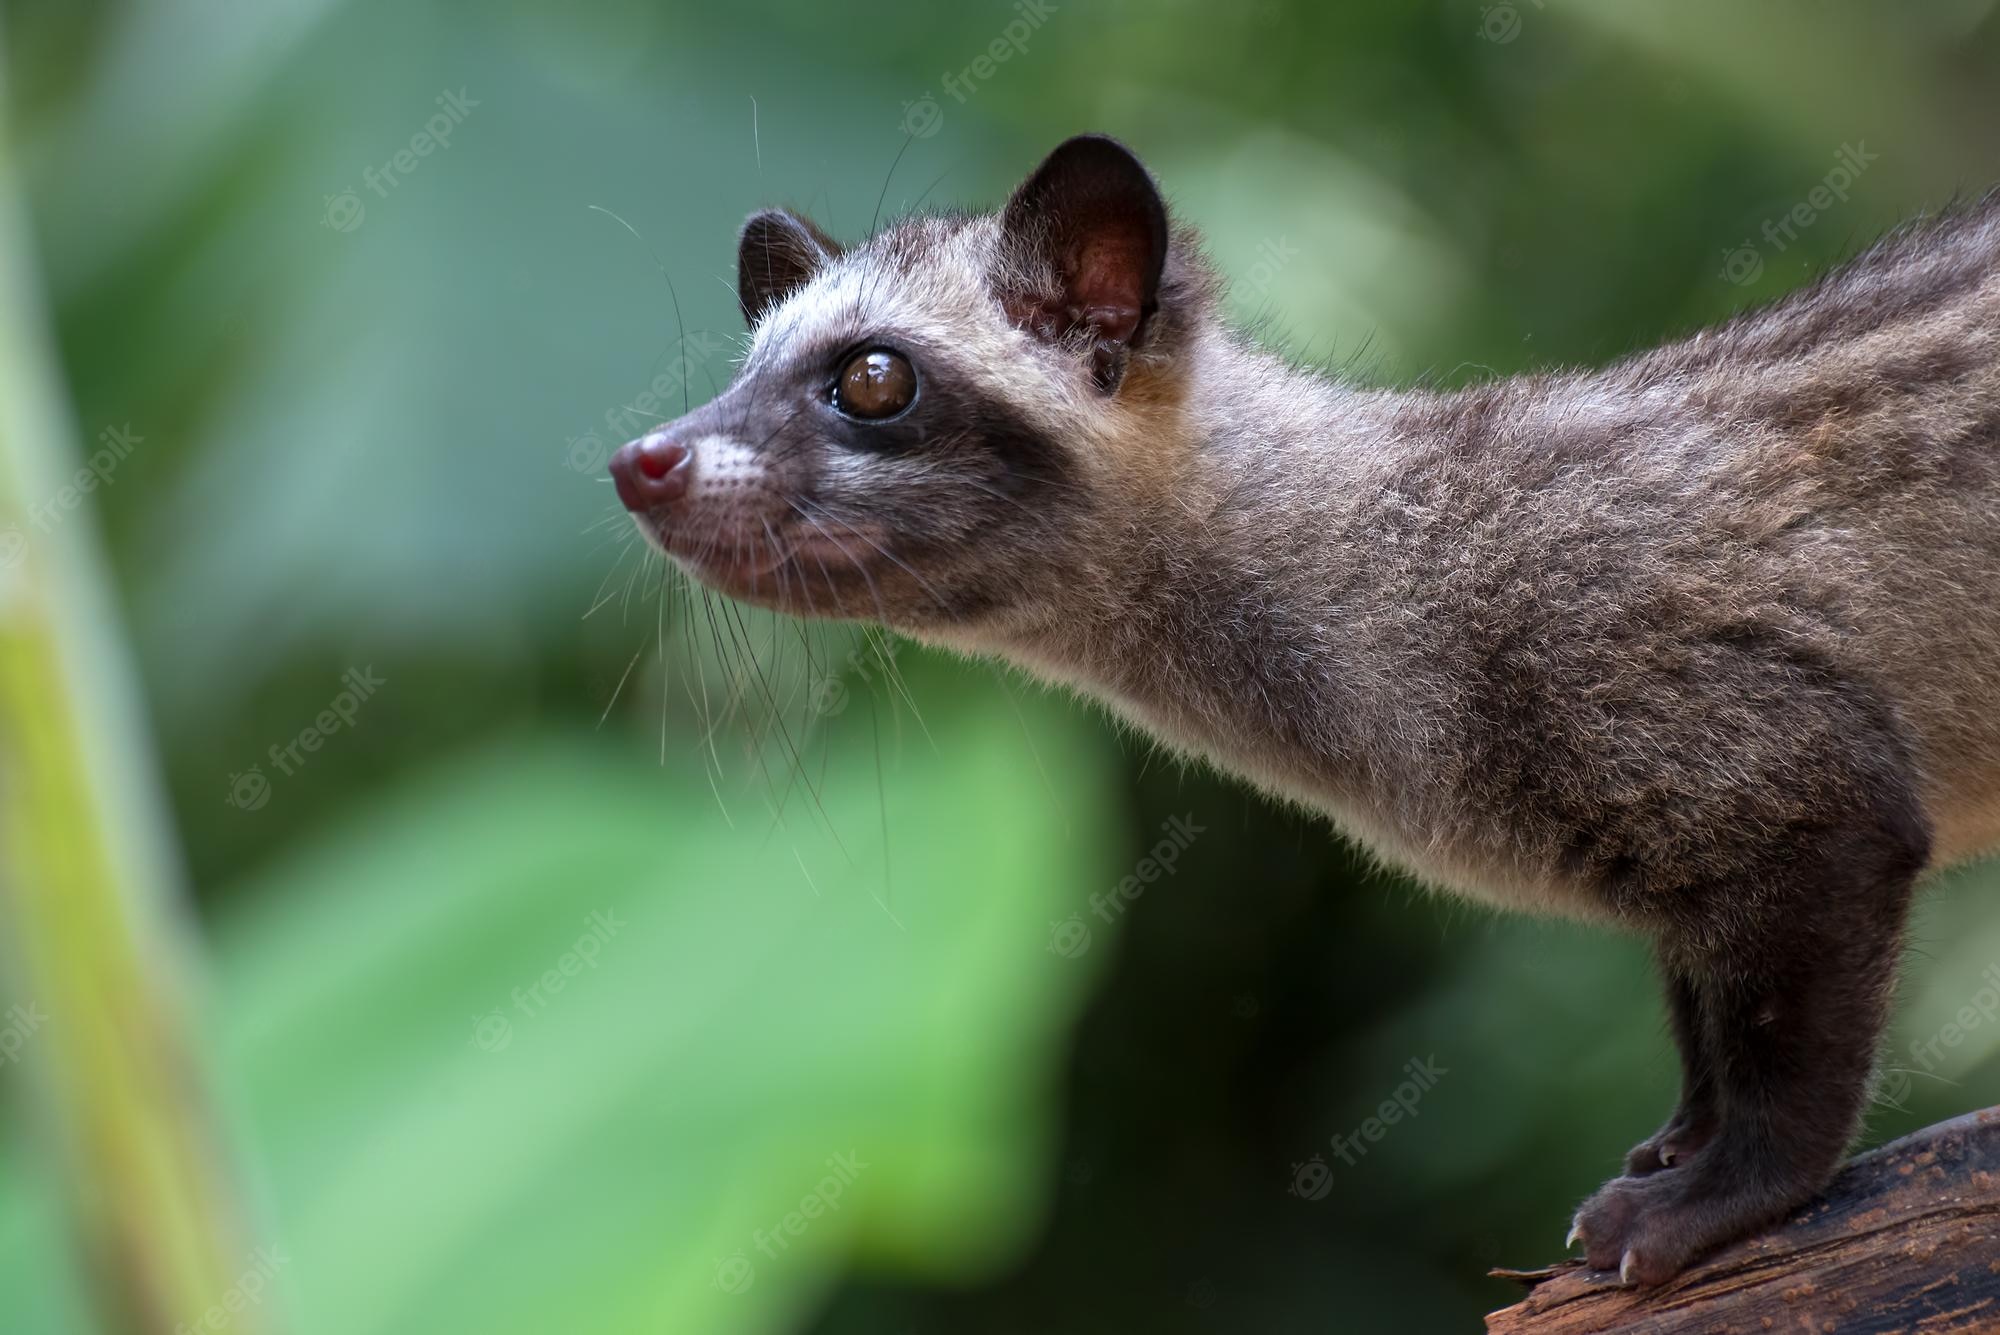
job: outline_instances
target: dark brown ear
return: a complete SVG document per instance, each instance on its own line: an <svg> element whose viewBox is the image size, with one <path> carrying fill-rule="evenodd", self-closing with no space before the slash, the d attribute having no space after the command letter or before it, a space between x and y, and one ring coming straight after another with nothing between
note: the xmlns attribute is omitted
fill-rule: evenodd
<svg viewBox="0 0 2000 1335"><path fill-rule="evenodd" d="M749 216L739 234L738 279L739 302L747 323L755 324L778 302L804 284L822 265L843 253L840 246L807 220L784 210L768 209Z"/></svg>
<svg viewBox="0 0 2000 1335"><path fill-rule="evenodd" d="M1142 344L1148 320L1155 311L1168 242L1167 212L1150 174L1128 149L1109 137L1093 134L1074 137L1057 147L1010 199L1000 221L1009 259L1027 275L1043 275L1025 290L1001 294L1015 321L1050 342L1084 331L1092 344L1094 377L1103 389L1114 389L1122 376L1128 350Z"/></svg>

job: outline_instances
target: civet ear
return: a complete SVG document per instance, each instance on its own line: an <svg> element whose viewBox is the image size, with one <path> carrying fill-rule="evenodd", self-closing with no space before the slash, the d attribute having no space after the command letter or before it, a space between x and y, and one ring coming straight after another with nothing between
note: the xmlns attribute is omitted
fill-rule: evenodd
<svg viewBox="0 0 2000 1335"><path fill-rule="evenodd" d="M1012 196L1001 217L1002 236L1012 270L1003 299L1015 321L1041 338L1055 343L1081 331L1088 337L1094 378L1102 389L1114 390L1122 377L1128 350L1142 344L1149 318L1154 314L1169 241L1166 208L1150 174L1128 148L1107 136L1090 134L1073 137L1057 147Z"/></svg>
<svg viewBox="0 0 2000 1335"><path fill-rule="evenodd" d="M842 248L806 219L785 210L767 209L749 216L739 234L738 277L738 298L746 322L755 325L771 308L809 280L819 268L842 253Z"/></svg>

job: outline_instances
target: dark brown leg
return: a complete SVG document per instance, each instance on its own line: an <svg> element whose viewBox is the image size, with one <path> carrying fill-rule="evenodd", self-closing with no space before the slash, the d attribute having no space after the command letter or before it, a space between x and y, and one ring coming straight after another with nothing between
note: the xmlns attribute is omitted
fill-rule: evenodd
<svg viewBox="0 0 2000 1335"><path fill-rule="evenodd" d="M1632 1176L1644 1176L1674 1165L1709 1142L1718 1121L1711 1061L1706 1051L1694 979L1669 964L1665 968L1669 1017L1682 1069L1682 1087L1678 1106L1664 1127L1634 1148L1627 1156L1626 1173Z"/></svg>
<svg viewBox="0 0 2000 1335"><path fill-rule="evenodd" d="M1672 1165L1615 1179L1582 1205L1574 1225L1592 1267L1618 1270L1630 1283L1664 1283L1705 1251L1779 1218L1817 1192L1836 1169L1860 1121L1900 946L1903 921L1915 878L1926 858L1927 839L1920 820L1906 816L1907 804L1884 799L1883 809L1799 832L1795 846L1760 860L1759 885L1740 887L1728 902L1739 910L1728 931L1669 937L1663 951L1686 990L1673 1004L1696 1094L1706 1091L1714 1122L1704 1143L1676 1147ZM1706 907L1699 921L1718 921Z"/></svg>

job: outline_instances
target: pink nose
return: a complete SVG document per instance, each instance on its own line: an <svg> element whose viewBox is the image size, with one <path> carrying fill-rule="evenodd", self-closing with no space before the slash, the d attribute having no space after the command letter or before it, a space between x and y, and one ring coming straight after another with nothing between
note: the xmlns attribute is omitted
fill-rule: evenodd
<svg viewBox="0 0 2000 1335"><path fill-rule="evenodd" d="M687 492L689 450L684 446L657 434L624 443L610 458L609 470L620 499L629 510L643 513L678 500Z"/></svg>

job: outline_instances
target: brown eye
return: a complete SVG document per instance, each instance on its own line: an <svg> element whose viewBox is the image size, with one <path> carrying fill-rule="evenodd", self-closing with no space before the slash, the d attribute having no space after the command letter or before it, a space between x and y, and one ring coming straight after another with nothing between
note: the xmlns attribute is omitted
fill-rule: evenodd
<svg viewBox="0 0 2000 1335"><path fill-rule="evenodd" d="M895 416L907 408L915 398L917 387L916 375L909 361L898 353L881 348L856 355L842 371L834 388L833 405L844 414L860 420L880 420Z"/></svg>

